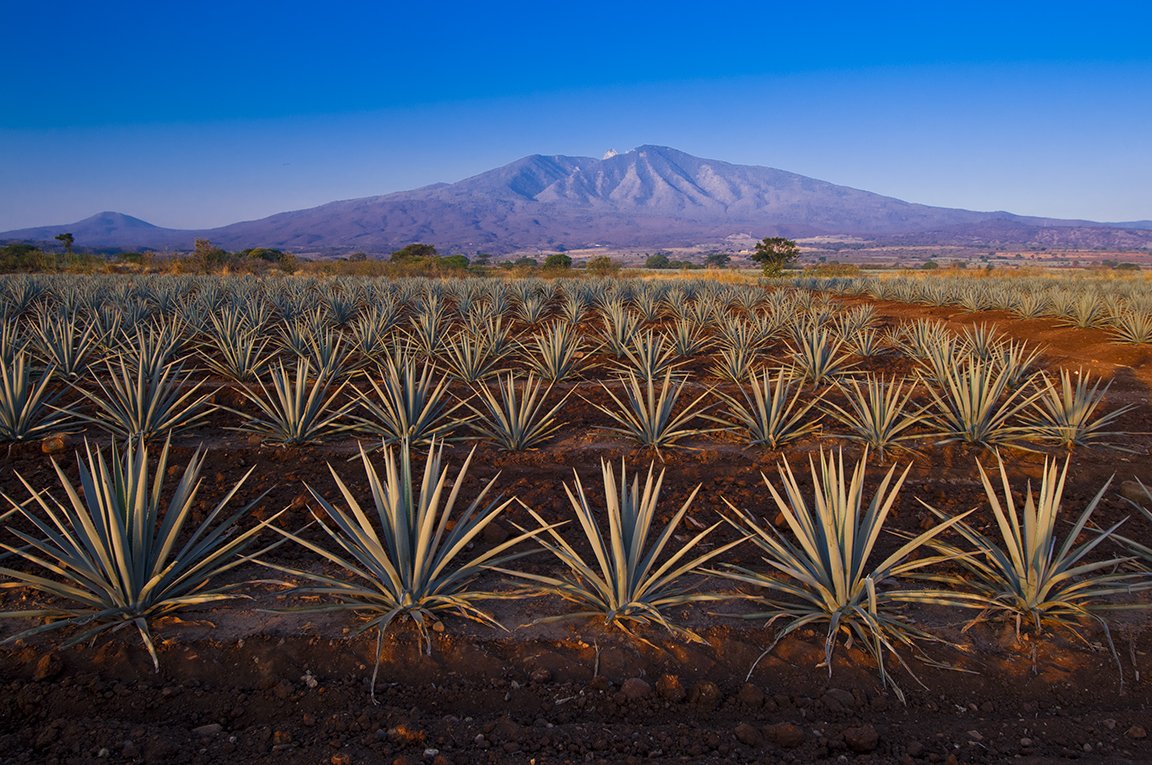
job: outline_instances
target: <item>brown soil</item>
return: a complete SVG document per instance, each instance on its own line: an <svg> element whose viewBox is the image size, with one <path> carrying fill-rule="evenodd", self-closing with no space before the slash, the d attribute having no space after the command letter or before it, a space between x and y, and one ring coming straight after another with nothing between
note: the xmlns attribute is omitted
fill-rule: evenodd
<svg viewBox="0 0 1152 765"><path fill-rule="evenodd" d="M193 622L161 625L161 671L154 674L146 654L128 630L92 644L53 653L44 639L0 648L0 762L11 763L155 762L160 763L287 763L836 762L1050 762L1057 761L1142 762L1152 760L1149 628L1141 612L1121 612L1113 626L1119 668L1100 633L1089 629L1090 646L1061 635L1018 639L1010 626L981 625L962 633L967 615L927 610L914 616L963 649L931 644L926 652L951 669L910 661L921 684L904 670L889 667L908 697L905 705L879 683L876 669L861 651L839 647L829 677L819 636L809 632L783 641L744 679L774 633L764 624L698 610L683 617L705 640L696 645L648 632L649 646L590 623L524 627L508 633L449 618L426 655L408 628L387 635L374 706L367 693L376 636L355 634L357 624L337 616L277 613L281 588L262 584L251 589L252 600L205 614L216 626ZM1135 434L1117 440L1129 452L1100 448L1076 450L1064 503L1079 510L1115 472L1116 478L1095 519L1103 526L1134 514L1115 489L1136 477L1151 486L1152 350L1110 343L1105 332L1057 328L1047 321L879 303L886 324L929 315L956 325L993 321L1012 336L1047 345L1045 367L1082 367L1113 379L1109 402L1137 405L1121 426ZM351 437L295 450L262 445L233 430L236 415L219 413L174 443L173 464L182 465L201 442L209 445L202 512L255 465L242 497L270 491L255 517L290 507L283 524L298 528L308 517L306 484L328 497L334 492L329 462L356 492L365 488ZM607 401L595 372L586 376L563 412L567 424L547 449L508 455L480 445L464 489L477 489L499 472L498 488L555 521L568 515L561 485L576 470L592 494L599 490L598 459L626 460L633 471L647 466L651 456L598 429L609 421L589 403ZM703 482L690 517L699 524L712 523L727 501L770 518L774 513L758 473L774 477L781 453L743 446L735 436L709 434L661 455L668 472L661 504L667 516ZM929 517L917 499L950 513L983 505L974 463L991 461L988 452L921 442L915 453L896 453L869 468L870 486L893 464L914 463L892 520L896 529L915 530ZM6 451L0 489L19 500L27 494L14 474L55 492L56 479L38 443ZM544 601L510 600L492 606L504 625L518 626L563 607ZM787 448L794 467L819 449L841 445L854 460L860 449L821 432ZM1010 450L1002 455L1015 479L1038 478L1045 454ZM314 566L311 556L285 545L270 555L276 562ZM529 516L515 505L487 541L499 539ZM1152 524L1132 517L1127 534L1152 545ZM861 368L907 371L902 361L880 358ZM757 556L745 545L727 559L751 565ZM470 447L456 445L447 457L455 472ZM244 409L238 396L222 387L217 402ZM9 590L2 607L17 608L26 595ZM56 457L74 479L76 464L69 451ZM527 569L547 570L549 562L537 556L523 562ZM702 384L711 360L690 367Z"/></svg>

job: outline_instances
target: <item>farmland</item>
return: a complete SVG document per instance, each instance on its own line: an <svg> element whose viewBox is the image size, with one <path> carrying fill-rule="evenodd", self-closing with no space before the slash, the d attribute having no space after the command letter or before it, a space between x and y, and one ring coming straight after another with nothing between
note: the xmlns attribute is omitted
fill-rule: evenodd
<svg viewBox="0 0 1152 765"><path fill-rule="evenodd" d="M727 761L996 762L1013 758L1147 760L1149 630L1152 488L1152 304L1145 279L1041 274L1005 277L947 275L776 280L247 278L178 276L10 277L0 297L0 434L4 441L3 664L0 747L9 762L444 762Z"/></svg>

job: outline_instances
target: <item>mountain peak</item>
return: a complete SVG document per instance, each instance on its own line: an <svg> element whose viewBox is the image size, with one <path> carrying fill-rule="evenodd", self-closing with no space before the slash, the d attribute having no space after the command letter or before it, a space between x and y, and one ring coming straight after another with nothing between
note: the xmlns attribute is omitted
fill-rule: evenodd
<svg viewBox="0 0 1152 765"><path fill-rule="evenodd" d="M195 238L207 238L226 248L265 246L308 252L366 251L384 253L418 240L448 251L502 253L522 250L603 246L625 249L726 244L733 235L842 236L906 243L1018 247L1033 243L1049 246L1106 246L1115 249L1152 249L1152 230L1079 221L1066 221L924 206L767 167L738 165L694 156L667 146L644 144L624 153L608 150L602 158L533 154L452 184L436 184L405 192L335 202L204 231L161 229L132 216L106 211L73 224L7 232L0 239L50 242L58 233L73 232L78 246L190 249Z"/></svg>

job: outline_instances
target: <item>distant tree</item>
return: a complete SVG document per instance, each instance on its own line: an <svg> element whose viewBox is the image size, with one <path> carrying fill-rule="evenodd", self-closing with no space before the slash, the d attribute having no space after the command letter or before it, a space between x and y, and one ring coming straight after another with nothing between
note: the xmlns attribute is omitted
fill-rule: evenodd
<svg viewBox="0 0 1152 765"><path fill-rule="evenodd" d="M536 258L528 256L523 256L511 262L512 267L525 268L536 268L539 264Z"/></svg>
<svg viewBox="0 0 1152 765"><path fill-rule="evenodd" d="M367 253L360 251L354 252L348 255L347 260L351 262L362 262L367 261L368 257Z"/></svg>
<svg viewBox="0 0 1152 765"><path fill-rule="evenodd" d="M799 249L795 242L783 237L766 237L756 244L755 249L752 255L752 260L762 265L766 276L775 277L780 276L786 267L796 261L799 256Z"/></svg>
<svg viewBox="0 0 1152 765"><path fill-rule="evenodd" d="M491 260L491 255L483 252L477 252L472 259L473 265L482 266L488 266Z"/></svg>
<svg viewBox="0 0 1152 765"><path fill-rule="evenodd" d="M544 268L562 270L571 268L573 262L571 257L561 252L547 256L544 262Z"/></svg>
<svg viewBox="0 0 1152 765"><path fill-rule="evenodd" d="M227 251L213 244L209 239L195 239L194 248L190 261L193 268L206 272L214 271L222 268L228 264L229 258Z"/></svg>
<svg viewBox="0 0 1152 765"><path fill-rule="evenodd" d="M249 258L262 260L267 262L276 263L282 261L285 256L284 252L278 249L268 248L254 248L246 252Z"/></svg>
<svg viewBox="0 0 1152 765"><path fill-rule="evenodd" d="M459 270L465 269L469 266L470 262L469 258L462 254L455 254L439 258L438 263L441 267L450 269Z"/></svg>
<svg viewBox="0 0 1152 765"><path fill-rule="evenodd" d="M585 268L588 272L599 275L614 273L619 270L618 264L609 256L604 255L591 258L585 263Z"/></svg>
<svg viewBox="0 0 1152 765"><path fill-rule="evenodd" d="M711 268L723 268L727 267L731 259L731 255L723 252L715 252L707 254L704 261L706 267Z"/></svg>
<svg viewBox="0 0 1152 765"><path fill-rule="evenodd" d="M438 253L434 246L422 243L412 243L396 251L391 254L390 260L394 262L398 262L420 258L434 258L438 257Z"/></svg>
<svg viewBox="0 0 1152 765"><path fill-rule="evenodd" d="M66 254L71 255L74 242L74 237L72 233L67 232L56 235L55 239L61 242L65 249Z"/></svg>
<svg viewBox="0 0 1152 765"><path fill-rule="evenodd" d="M645 261L645 268L652 269L666 269L670 267L670 258L665 252L658 252L649 256Z"/></svg>
<svg viewBox="0 0 1152 765"><path fill-rule="evenodd" d="M921 269L926 270L931 270L938 269L938 263L933 260L926 260L920 267Z"/></svg>

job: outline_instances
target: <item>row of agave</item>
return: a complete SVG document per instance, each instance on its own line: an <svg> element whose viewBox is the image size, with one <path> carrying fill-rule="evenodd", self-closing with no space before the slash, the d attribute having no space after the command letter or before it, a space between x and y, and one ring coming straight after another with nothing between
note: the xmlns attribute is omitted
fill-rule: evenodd
<svg viewBox="0 0 1152 765"><path fill-rule="evenodd" d="M0 339L0 439L22 441L84 421L126 439L152 438L200 423L214 410L210 379L194 380L198 365L223 377L250 406L239 426L276 443L299 444L354 430L392 442L405 438L418 443L468 432L511 451L533 448L560 429L559 413L576 388L552 395L553 387L585 377L599 366L620 377L614 387L602 384L611 404L595 406L611 420L608 428L656 450L706 432L739 429L749 443L776 448L816 429L821 412L840 424L843 434L881 451L918 436L986 445L1032 440L1072 447L1120 435L1109 428L1128 408L1098 414L1108 386L1063 369L1055 380L1037 369L1042 350L1012 341L993 326L981 323L955 335L938 322L920 320L882 331L872 305L845 308L805 291L771 291L696 285L651 288L615 284L534 283L514 286L480 281L455 285L357 282L338 290L378 290L381 303L339 302L329 283L273 283L270 287L339 305L287 321L269 296L254 290L244 303L225 302L199 323L179 316L222 296L211 282L176 280L177 285L202 287L185 299L155 287L148 299L177 313L148 315L127 328L115 312L77 308L75 292L43 293L4 324ZM859 360L895 352L914 360L915 375L909 380L855 374ZM714 386L702 389L683 366L706 357L714 362L703 374ZM531 318L491 310L502 299L512 306L536 305ZM57 405L67 389L77 390L85 407ZM564 315L573 304L582 305L580 319ZM927 402L913 402L915 391L923 389ZM840 401L824 400L831 389L839 391ZM527 370L527 379L517 384L514 372ZM51 389L57 376L69 387Z"/></svg>
<svg viewBox="0 0 1152 765"><path fill-rule="evenodd" d="M23 588L40 594L36 608L2 613L7 618L44 620L7 638L9 642L47 633L64 635L62 646L74 645L123 627L136 630L159 669L153 626L159 618L246 595L247 581L220 581L227 572L252 562L281 572L287 596L309 596L288 610L344 611L359 618L361 631L377 630L377 670L382 636L394 622L410 620L430 650L432 630L448 613L501 627L483 602L495 598L549 596L567 602L571 608L537 622L596 619L646 643L655 625L688 641L703 639L682 621L684 607L738 601L752 604L745 617L778 624L777 641L805 627L821 627L828 672L837 644L858 645L872 657L883 682L904 697L885 665L893 660L915 677L905 659L909 651L923 659L923 642L944 640L920 627L905 608L910 604L971 609L973 623L1003 617L1038 636L1055 627L1082 637L1085 619L1109 633L1104 615L1109 609L1146 607L1146 599L1131 597L1152 586L1152 551L1118 534L1122 522L1101 530L1090 523L1107 485L1078 513L1066 519L1061 502L1069 465L1046 463L1037 494L1028 486L1020 503L1001 461L998 484L978 464L993 532L967 514L949 516L924 503L939 521L882 555L876 547L908 472L892 467L872 490L865 490L865 454L853 468L838 454L822 454L809 464L813 490L805 492L789 464L782 460L775 480L764 476L765 496L755 508L738 508L725 500L715 521L688 538L679 533L700 487L662 524L659 503L664 474L649 468L644 479L602 462L602 503L576 478L564 487L570 519L551 523L531 507L519 535L485 548L482 531L517 501L493 496L494 478L471 496L461 496L471 454L453 478L442 460L442 445L433 444L420 475L406 444L383 452L383 476L367 453L360 452L369 490L367 504L330 467L340 498L333 501L309 485L317 534L282 527L280 513L244 529L240 523L261 497L237 511L230 508L247 475L198 523L192 521L205 453L197 450L164 505L170 445L165 444L154 466L145 446L107 452L89 447L79 466L79 489L54 460L64 500L22 479L30 498L6 500L23 523L8 526L12 541L0 544L21 565L0 567L3 588ZM321 566L293 567L268 557L271 549L290 541L314 553ZM514 562L532 551L554 559L547 574L522 570ZM739 545L754 545L759 561L745 566L724 561L726 554ZM712 536L724 525L736 532L720 544ZM761 519L775 511L785 520L779 529ZM1113 553L1097 554L1102 545L1117 543ZM260 542L266 532L280 541Z"/></svg>
<svg viewBox="0 0 1152 765"><path fill-rule="evenodd" d="M988 277L933 276L906 276L821 279L801 279L795 283L808 289L866 296L881 300L936 306L956 306L971 312L994 310L1007 311L1023 319L1052 318L1061 326L1106 329L1117 343L1152 344L1152 299L1147 280L1140 278L1093 278L1078 274L1074 276Z"/></svg>

